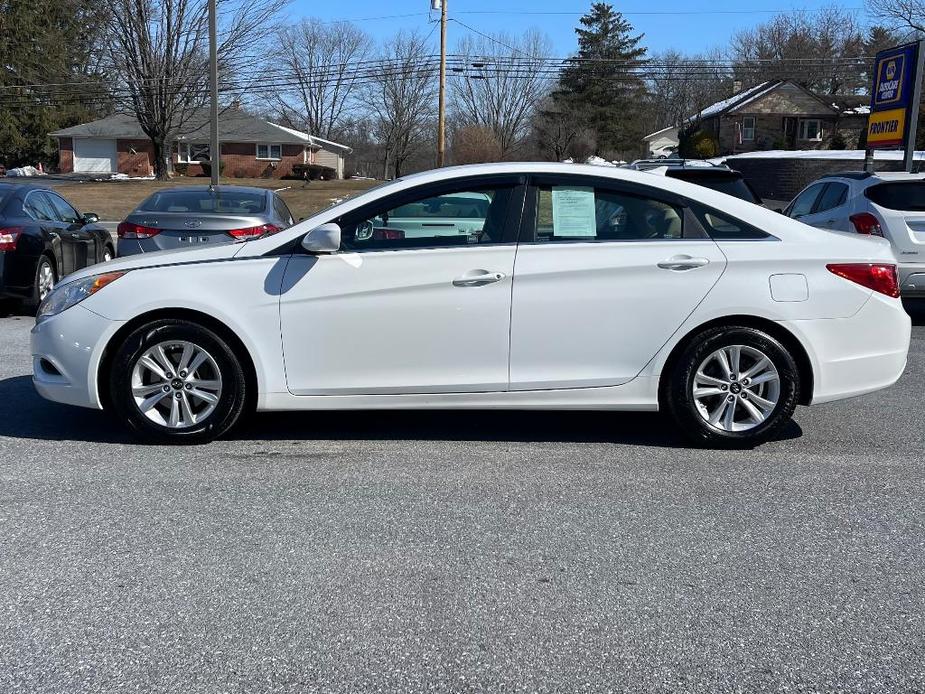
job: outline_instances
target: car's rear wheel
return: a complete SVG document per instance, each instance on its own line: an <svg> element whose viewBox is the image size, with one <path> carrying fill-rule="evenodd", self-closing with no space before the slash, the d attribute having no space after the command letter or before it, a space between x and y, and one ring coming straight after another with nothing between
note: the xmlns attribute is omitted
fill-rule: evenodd
<svg viewBox="0 0 925 694"><path fill-rule="evenodd" d="M229 344L216 333L201 325L183 320L163 319L137 329L119 346L113 360L110 375L110 400L117 416L134 432L147 440L169 443L200 443L213 440L228 431L236 422L244 410L246 401L246 378L239 359Z"/></svg>
<svg viewBox="0 0 925 694"><path fill-rule="evenodd" d="M694 338L685 348L674 364L662 395L663 404L687 437L700 444L731 447L754 445L770 438L790 420L799 398L800 381L799 370L793 357L781 342L761 330L745 327L721 327L708 330Z"/></svg>

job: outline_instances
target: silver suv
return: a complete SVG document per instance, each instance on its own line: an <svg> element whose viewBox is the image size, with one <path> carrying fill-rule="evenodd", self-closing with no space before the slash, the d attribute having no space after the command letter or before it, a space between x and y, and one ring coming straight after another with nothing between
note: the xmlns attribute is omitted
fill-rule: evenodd
<svg viewBox="0 0 925 694"><path fill-rule="evenodd" d="M925 297L925 176L918 174L886 172L845 172L826 176L812 183L799 193L784 211L785 215L815 227L844 232L882 236L890 242L899 264L900 285L903 296Z"/></svg>

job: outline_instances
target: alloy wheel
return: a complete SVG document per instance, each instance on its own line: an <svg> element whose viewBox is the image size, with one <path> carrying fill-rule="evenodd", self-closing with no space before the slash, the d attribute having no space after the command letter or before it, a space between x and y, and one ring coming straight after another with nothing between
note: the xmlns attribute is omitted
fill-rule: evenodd
<svg viewBox="0 0 925 694"><path fill-rule="evenodd" d="M48 260L42 262L39 269L38 282L38 297L40 301L45 299L48 294L50 293L54 286L55 281L54 272Z"/></svg>
<svg viewBox="0 0 925 694"><path fill-rule="evenodd" d="M767 420L777 406L781 391L780 375L776 366L764 352L753 347L742 345L731 345L716 350L702 361L695 374L692 387L694 403L699 414L710 426L729 432L742 432L755 428Z"/></svg>
<svg viewBox="0 0 925 694"><path fill-rule="evenodd" d="M188 428L204 421L215 410L222 392L222 376L216 361L204 348L189 341L174 340L161 342L147 349L136 360L132 369L131 381L132 395L138 410L153 423L172 429Z"/></svg>

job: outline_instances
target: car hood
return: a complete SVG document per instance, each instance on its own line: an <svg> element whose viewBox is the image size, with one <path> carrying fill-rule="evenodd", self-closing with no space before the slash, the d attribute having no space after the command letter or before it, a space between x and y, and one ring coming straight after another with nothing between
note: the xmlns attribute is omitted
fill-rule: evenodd
<svg viewBox="0 0 925 694"><path fill-rule="evenodd" d="M228 243L189 249L185 248L172 249L129 256L115 259L108 262L93 265L73 273L59 282L64 283L90 276L117 271L127 271L136 269L224 260L233 258L248 242Z"/></svg>

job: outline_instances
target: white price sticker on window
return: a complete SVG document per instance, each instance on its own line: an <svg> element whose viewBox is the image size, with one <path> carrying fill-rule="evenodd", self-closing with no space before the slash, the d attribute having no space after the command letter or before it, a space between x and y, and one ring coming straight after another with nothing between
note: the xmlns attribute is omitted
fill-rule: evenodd
<svg viewBox="0 0 925 694"><path fill-rule="evenodd" d="M565 237L587 237L594 238L597 234L594 189L590 187L553 186L552 191L553 235Z"/></svg>

